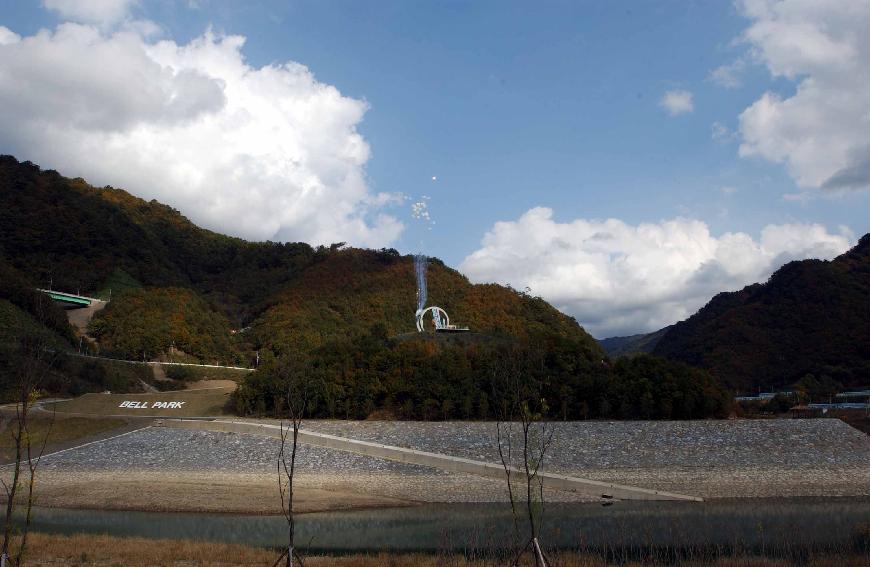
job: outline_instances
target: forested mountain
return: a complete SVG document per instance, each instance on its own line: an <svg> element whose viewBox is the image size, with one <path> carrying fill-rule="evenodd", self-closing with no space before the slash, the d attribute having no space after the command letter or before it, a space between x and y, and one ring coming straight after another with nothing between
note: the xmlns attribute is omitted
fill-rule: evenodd
<svg viewBox="0 0 870 567"><path fill-rule="evenodd" d="M644 333L627 336L621 336L605 338L598 341L608 355L615 358L619 357L652 352L655 348L661 338L671 327L666 327L650 333Z"/></svg>
<svg viewBox="0 0 870 567"><path fill-rule="evenodd" d="M120 189L91 187L82 179L70 179L6 155L0 159L0 258L35 285L105 297L111 293L112 302L94 323L94 332L106 350L125 356L151 354L181 340L199 359L214 359L219 349L252 350L310 350L334 338L348 338L366 333L373 324L383 324L391 336L414 330L415 288L412 258L390 250L345 249L342 244L315 248L303 243L248 242L199 228L169 206L141 200ZM604 355L592 338L573 320L539 299L496 285L475 285L434 258L429 265L429 301L446 309L455 320L478 331L523 339L536 334L569 338L600 358ZM231 343L226 339L230 329L245 329ZM176 331L169 332L170 323L155 323L174 316Z"/></svg>
<svg viewBox="0 0 870 567"><path fill-rule="evenodd" d="M600 346L574 321L540 299L498 285L472 285L463 275L432 258L428 270L430 302L446 309L455 323L467 325L477 333L466 340L422 341L414 332L415 284L412 258L391 250L360 250L337 245L315 248L303 243L248 242L199 228L169 206L141 200L118 188L98 188L8 156L0 158L0 313L12 328L36 329L61 349L75 340L60 310L43 308L37 321L34 287L52 287L112 299L92 322L91 332L101 353L127 358L153 358L176 348L191 360L248 364L256 350L266 363L287 353L315 359L330 393L322 415L365 415L373 408L385 408L399 416L486 416L492 367L502 357L517 354L537 360L533 374L546 385L550 406L566 417L680 417L722 414L727 404L706 373L648 357L610 364ZM833 261L794 261L777 271L767 283L719 295L690 319L655 333L604 340L611 356L646 352L710 370L719 382L733 389L771 388L791 384L809 375L847 385L862 385L870 373L870 265L870 236L863 237L856 248ZM267 411L275 402L268 373L258 373L240 393L239 408L246 412ZM84 369L82 385L123 379L88 378ZM16 340L9 332L1 338L8 353Z"/></svg>
<svg viewBox="0 0 870 567"><path fill-rule="evenodd" d="M107 295L112 284L172 287L190 287L211 298L224 309L235 325L250 320L274 290L312 262L317 252L307 244L251 243L199 228L172 208L154 201L147 202L119 189L91 187L84 180L65 178L52 170L44 171L30 162L19 162L11 156L0 157L0 256L41 286L94 295Z"/></svg>
<svg viewBox="0 0 870 567"><path fill-rule="evenodd" d="M241 385L235 401L238 412L259 414L279 411L286 392L280 368L289 361L305 361L305 372L318 387L317 415L362 418L376 412L401 418L490 418L503 404L497 384L508 367L520 372L527 387L546 402L549 414L563 418L695 418L726 415L731 402L706 371L648 356L611 364L600 346L577 322L540 299L499 285L473 285L462 275L433 257L428 263L428 302L446 309L454 323L470 326L474 333L456 336L417 335L414 324L416 297L413 258L391 250L346 249L342 243L314 248L306 244L253 243L203 230L172 209L155 201L145 202L117 188L99 188L6 156L0 158L0 268L0 312L20 336L33 332L47 333L59 352L79 346L61 312L54 305L34 323L27 306L46 297L33 290L44 286L112 299L91 321L89 334L99 342L89 348L110 356L151 359L180 351L184 360L249 365L257 352L262 366ZM103 367L66 356L50 390L71 392L132 387L146 377L107 372ZM3 339L11 353L18 336Z"/></svg>
<svg viewBox="0 0 870 567"><path fill-rule="evenodd" d="M318 346L332 338L353 336L375 324L383 324L389 336L414 331L414 313L416 306L416 288L412 258L390 251L343 249L326 254L290 282L273 297L274 303L253 322L251 332L258 343L267 344L271 341L287 345L298 345L306 349ZM476 332L521 339L537 336L570 338L600 359L604 356L598 345L573 319L562 314L542 300L498 285L471 285L464 276L433 258L428 266L428 303L444 307L453 322L468 326Z"/></svg>
<svg viewBox="0 0 870 567"><path fill-rule="evenodd" d="M709 369L719 382L730 388L743 391L778 388L792 384L810 374L817 380L832 379L846 386L865 386L870 378L870 233L851 250L831 261L809 260L790 262L774 273L766 283L751 285L739 291L719 294L693 316L672 326L655 347L654 354Z"/></svg>

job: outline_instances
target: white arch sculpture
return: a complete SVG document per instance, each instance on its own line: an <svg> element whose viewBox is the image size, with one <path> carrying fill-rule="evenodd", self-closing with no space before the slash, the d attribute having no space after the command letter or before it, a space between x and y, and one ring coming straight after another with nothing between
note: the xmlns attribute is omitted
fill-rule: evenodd
<svg viewBox="0 0 870 567"><path fill-rule="evenodd" d="M431 306L416 312L416 325L418 332L425 332L424 320L423 322L424 316L427 312L431 312L433 322L435 326L436 330L441 329L446 329L450 327L449 317L445 310L437 306Z"/></svg>

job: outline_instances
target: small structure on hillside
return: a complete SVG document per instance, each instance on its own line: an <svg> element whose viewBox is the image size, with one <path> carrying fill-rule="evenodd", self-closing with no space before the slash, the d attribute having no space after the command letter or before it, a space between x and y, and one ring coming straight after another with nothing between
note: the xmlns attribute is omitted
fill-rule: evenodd
<svg viewBox="0 0 870 567"><path fill-rule="evenodd" d="M426 308L417 310L416 317L416 325L418 332L425 332L425 326L424 318L427 313L431 314L434 327L436 333L440 332L445 333L466 332L470 331L468 327L460 327L450 324L449 316L445 310L437 306L431 306Z"/></svg>
<svg viewBox="0 0 870 567"><path fill-rule="evenodd" d="M102 300L71 293L57 291L37 288L37 291L41 292L47 295L58 305L65 309L78 309L90 307L93 304L103 302Z"/></svg>
<svg viewBox="0 0 870 567"><path fill-rule="evenodd" d="M469 327L460 327L450 324L449 317L445 310L437 306L426 307L428 294L427 283L427 257L418 254L414 256L414 264L417 288L417 309L415 313L417 330L421 333L425 331L425 327L424 318L428 312L431 316L434 327L436 333L445 333L468 332Z"/></svg>

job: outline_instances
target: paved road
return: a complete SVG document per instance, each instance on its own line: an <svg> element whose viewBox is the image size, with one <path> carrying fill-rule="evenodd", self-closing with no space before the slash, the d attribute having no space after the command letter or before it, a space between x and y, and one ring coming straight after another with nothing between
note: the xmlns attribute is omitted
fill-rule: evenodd
<svg viewBox="0 0 870 567"><path fill-rule="evenodd" d="M74 326L78 330L80 334L85 336L88 340L95 340L87 334L87 328L93 316L98 312L105 308L108 302L102 301L95 301L87 307L66 310L67 317L70 324Z"/></svg>

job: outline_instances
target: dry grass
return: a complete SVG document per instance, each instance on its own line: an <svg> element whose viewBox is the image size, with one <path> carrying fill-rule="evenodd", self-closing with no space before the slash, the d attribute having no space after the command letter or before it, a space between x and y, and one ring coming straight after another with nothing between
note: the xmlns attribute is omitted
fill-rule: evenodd
<svg viewBox="0 0 870 567"><path fill-rule="evenodd" d="M53 424L50 418L39 415L32 415L29 421L29 428L33 441L33 448L39 448L48 433L47 453L54 447L124 426L125 422L120 419L64 418L58 417ZM2 429L0 433L0 462L6 462L14 459L14 441L10 427L14 426L14 414L7 414L3 416Z"/></svg>
<svg viewBox="0 0 870 567"><path fill-rule="evenodd" d="M62 565L72 567L270 567L278 557L277 552L243 545L177 540L158 540L90 535L63 536L33 533L26 566L58 567ZM488 567L503 566L506 561L489 559L469 560L459 555L436 555L379 553L341 556L314 556L307 558L305 564L310 567ZM686 561L678 563L682 567L790 567L790 562L770 559L737 557L705 561ZM836 555L810 558L805 567L870 567L870 557L854 555ZM562 553L552 558L555 567L607 567L614 565L597 557L572 553ZM656 563L629 562L619 564L624 567L653 567ZM531 560L523 565L532 565Z"/></svg>
<svg viewBox="0 0 870 567"><path fill-rule="evenodd" d="M224 415L224 409L235 386L234 384L230 387L207 390L189 391L182 390L159 393L139 394L103 394L99 393L87 394L75 399L45 406L50 410L54 407L58 414L67 413L103 416L156 417L188 417ZM153 408L153 403L157 402L184 401L184 405L180 409L160 408ZM148 408L123 408L119 407L123 401L135 401L147 403Z"/></svg>
<svg viewBox="0 0 870 567"><path fill-rule="evenodd" d="M255 514L280 514L281 510L274 473L254 474L217 472L125 471L123 475L112 471L63 471L47 470L39 473L38 505L47 507L108 510L136 510L170 512L199 512ZM324 489L312 484L317 478L304 476L297 479L295 499L296 512L309 512L403 506L411 502L339 487ZM0 490L0 502L4 501L4 496Z"/></svg>
<svg viewBox="0 0 870 567"><path fill-rule="evenodd" d="M142 538L123 538L95 535L79 535L65 536L34 533L30 537L25 565L29 566L134 567L166 566L213 567L271 565L277 556L275 552L250 546L181 540L153 540Z"/></svg>
<svg viewBox="0 0 870 567"><path fill-rule="evenodd" d="M198 390L221 389L232 391L235 391L238 387L238 382L224 379L206 379L202 380L192 381L185 382L185 390Z"/></svg>

